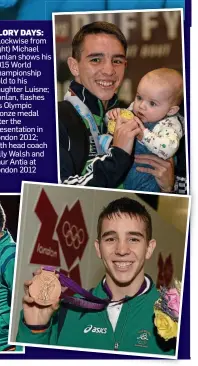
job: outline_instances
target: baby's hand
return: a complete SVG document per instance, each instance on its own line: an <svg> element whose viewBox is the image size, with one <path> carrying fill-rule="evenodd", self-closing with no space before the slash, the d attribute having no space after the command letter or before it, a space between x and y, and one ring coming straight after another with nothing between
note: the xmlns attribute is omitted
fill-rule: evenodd
<svg viewBox="0 0 198 366"><path fill-rule="evenodd" d="M141 130L141 132L136 136L138 140L139 140L141 141L143 137L143 132L145 129L144 125L140 119L136 116L135 115L134 119L137 123L139 127Z"/></svg>
<svg viewBox="0 0 198 366"><path fill-rule="evenodd" d="M109 120L115 120L115 122L120 115L120 108L115 108L107 112L107 115Z"/></svg>

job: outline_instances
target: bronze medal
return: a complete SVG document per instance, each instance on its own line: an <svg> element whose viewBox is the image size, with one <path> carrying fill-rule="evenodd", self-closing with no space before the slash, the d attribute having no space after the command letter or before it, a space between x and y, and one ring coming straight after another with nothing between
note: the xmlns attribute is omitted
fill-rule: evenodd
<svg viewBox="0 0 198 366"><path fill-rule="evenodd" d="M58 302L59 298L61 294L61 285L58 278L56 277L55 272L48 271L44 270L42 270L42 271L39 275L35 275L32 280L34 282L30 285L29 289L29 293L36 303L43 306L48 306L53 304L54 303Z"/></svg>

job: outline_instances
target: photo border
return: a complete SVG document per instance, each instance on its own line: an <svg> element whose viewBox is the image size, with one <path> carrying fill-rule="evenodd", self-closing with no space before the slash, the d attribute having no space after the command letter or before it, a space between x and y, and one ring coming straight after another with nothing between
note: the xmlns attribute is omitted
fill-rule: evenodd
<svg viewBox="0 0 198 366"><path fill-rule="evenodd" d="M149 195L147 194L153 195L171 197L177 198L188 199L188 211L186 223L185 241L184 248L183 263L181 285L180 315L178 322L178 334L176 342L175 356L142 353L118 351L106 350L87 348L72 347L51 345L26 343L21 342L11 341L11 331L13 319L13 305L11 309L10 320L10 324L8 338L8 343L15 345L21 345L27 347L35 347L51 349L57 349L75 351L97 353L120 355L137 356L143 358L147 357L157 359L178 359L178 354L180 338L181 321L182 313L183 296L186 264L186 261L188 242L189 225L191 206L191 196L189 195L162 194L149 192L150 193L146 193L138 192L139 193ZM81 190L108 191L112 191L118 193L125 192L133 194L138 193L135 191L125 190L109 189L97 187L85 187L78 186L68 185L49 183L33 182L23 181L22 184L20 206L19 211L19 215L17 235L17 248L15 262L15 267L13 283L13 288L14 290L12 296L15 297L16 279L16 275L18 262L19 252L19 240L21 233L21 226L22 208L24 197L24 187L29 185L38 185L41 187L47 186L51 186L55 187Z"/></svg>
<svg viewBox="0 0 198 366"><path fill-rule="evenodd" d="M79 15L79 14L83 15L90 14L88 15L101 14L108 14L137 13L172 12L179 11L181 20L180 24L181 28L181 36L182 58L182 65L183 87L184 91L183 95L184 103L184 113L185 135L185 147L186 169L187 195L189 195L189 146L188 148L189 135L187 119L187 106L186 75L185 52L184 27L184 8L166 8L162 9L152 9L130 10L96 11L66 12L56 12L52 13L52 35L53 41L54 75L55 99L55 112L56 134L56 138L57 160L57 171L58 183L61 183L60 170L60 157L59 150L60 152L59 141L59 136L58 113L58 97L57 74L57 68L56 45L55 22L55 16L61 16L65 15L70 16ZM142 193L149 193L145 191L139 191ZM166 195L170 194L167 191ZM138 192L137 190L133 192ZM156 192L151 192L152 193Z"/></svg>

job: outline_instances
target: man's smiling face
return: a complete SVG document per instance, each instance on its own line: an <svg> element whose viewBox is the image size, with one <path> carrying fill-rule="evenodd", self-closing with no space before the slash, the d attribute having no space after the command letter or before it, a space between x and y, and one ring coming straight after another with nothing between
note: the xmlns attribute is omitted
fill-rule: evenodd
<svg viewBox="0 0 198 366"><path fill-rule="evenodd" d="M73 75L75 76L75 80L81 84L104 103L111 99L121 84L123 79L126 63L126 57L124 48L119 40L113 35L102 33L98 34L90 34L86 36L83 42L79 61L71 57L68 60L68 64Z"/></svg>
<svg viewBox="0 0 198 366"><path fill-rule="evenodd" d="M106 275L107 283L112 287L111 285L119 287L127 286L130 293L130 287L138 289L141 285L144 278L144 268L145 260L150 258L155 247L155 241L153 240L148 241L145 222L137 216L130 217L132 216L123 213L119 215L114 214L112 218L104 218L102 224L101 237L96 241L95 245L98 257L101 258L106 269Z"/></svg>

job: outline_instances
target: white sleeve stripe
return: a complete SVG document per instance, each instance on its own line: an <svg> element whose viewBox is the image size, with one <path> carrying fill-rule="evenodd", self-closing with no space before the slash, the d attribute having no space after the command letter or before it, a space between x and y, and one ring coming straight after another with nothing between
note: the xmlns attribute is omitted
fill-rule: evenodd
<svg viewBox="0 0 198 366"><path fill-rule="evenodd" d="M108 154L104 155L100 158L101 157L97 157L93 160L91 162L86 168L88 171L85 175L81 176L75 175L76 176L71 176L67 179L63 181L63 184L77 184L84 185L90 180L93 178L93 166L95 162L99 160L104 161L107 157L112 156L111 151L111 149L110 148Z"/></svg>

